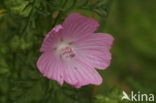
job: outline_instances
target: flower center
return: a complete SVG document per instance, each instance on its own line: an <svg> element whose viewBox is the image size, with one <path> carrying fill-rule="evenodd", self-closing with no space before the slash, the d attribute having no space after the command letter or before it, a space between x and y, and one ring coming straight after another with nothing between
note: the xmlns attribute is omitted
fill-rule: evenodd
<svg viewBox="0 0 156 103"><path fill-rule="evenodd" d="M71 58L75 56L75 54L73 48L72 48L70 43L67 43L63 41L60 43L59 43L56 49L61 59L62 58Z"/></svg>
<svg viewBox="0 0 156 103"><path fill-rule="evenodd" d="M62 51L61 55L65 57L74 57L75 55L72 49L73 48L67 47L63 48L62 47L61 53Z"/></svg>

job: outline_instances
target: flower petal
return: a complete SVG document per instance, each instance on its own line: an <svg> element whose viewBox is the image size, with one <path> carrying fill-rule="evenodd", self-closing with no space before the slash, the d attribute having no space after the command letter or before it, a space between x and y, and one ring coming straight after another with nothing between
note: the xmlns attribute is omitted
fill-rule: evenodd
<svg viewBox="0 0 156 103"><path fill-rule="evenodd" d="M72 85L77 88L81 88L79 87L90 84L96 85L100 85L102 83L102 79L98 72L95 69L91 68L91 67L80 60L76 58L74 59L70 60L72 61L68 61L66 62L65 77L65 81L71 85Z"/></svg>
<svg viewBox="0 0 156 103"><path fill-rule="evenodd" d="M44 39L42 45L40 49L41 52L49 51L53 49L51 48L55 48L55 45L59 40L62 36L62 31L61 30L63 29L62 25L57 25L49 32L48 33Z"/></svg>
<svg viewBox="0 0 156 103"><path fill-rule="evenodd" d="M94 68L102 69L106 69L110 64L111 58L111 53L109 51L111 47L113 40L114 40L112 36L108 34L98 33L94 34L91 34L85 37L81 38L75 42L73 47L76 47L74 48L77 53L77 58L81 58L83 61L84 62L93 67Z"/></svg>
<svg viewBox="0 0 156 103"><path fill-rule="evenodd" d="M64 68L63 61L54 54L56 53L50 52L46 52L42 54L39 58L37 62L37 66L40 72L46 77L52 80L56 80L60 85L62 85L64 81L63 79L64 77L64 73L63 75L64 71Z"/></svg>
<svg viewBox="0 0 156 103"><path fill-rule="evenodd" d="M69 38L72 39L77 38L81 36L86 34L87 33L91 33L95 32L95 31L99 26L99 25L94 19L85 17L80 15L81 14L75 13L71 13L73 14L69 15L63 24L64 30L64 36Z"/></svg>

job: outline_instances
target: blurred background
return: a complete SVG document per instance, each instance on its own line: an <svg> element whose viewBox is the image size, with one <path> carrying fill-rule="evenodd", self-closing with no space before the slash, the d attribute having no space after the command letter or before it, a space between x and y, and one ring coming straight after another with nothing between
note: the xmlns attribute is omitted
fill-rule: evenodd
<svg viewBox="0 0 156 103"><path fill-rule="evenodd" d="M129 103L125 100L121 102L122 92L124 89L129 95L131 91L137 92L139 91L144 94L156 94L156 29L155 31L156 23L156 13L155 0L1 0L0 3L0 103L74 103ZM103 84L99 86L85 86L79 89L76 89L66 84L61 87L54 81L44 78L39 72L36 67L36 61L40 54L39 49L43 39L47 32L55 25L63 22L66 16L72 12L78 12L89 17L95 18L102 25L97 32L104 32L112 34L115 39L113 47L111 50L112 54L112 62L110 67L103 71L99 71L104 80Z"/></svg>

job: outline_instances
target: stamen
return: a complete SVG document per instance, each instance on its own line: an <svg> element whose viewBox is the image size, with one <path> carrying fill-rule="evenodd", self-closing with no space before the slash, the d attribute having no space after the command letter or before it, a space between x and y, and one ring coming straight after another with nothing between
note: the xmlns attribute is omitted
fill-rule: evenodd
<svg viewBox="0 0 156 103"><path fill-rule="evenodd" d="M67 42L69 43L62 41L57 45L56 51L60 56L60 58L73 58L75 55L74 51L71 45L72 45L72 42ZM62 40L63 40L63 39L62 38Z"/></svg>
<svg viewBox="0 0 156 103"><path fill-rule="evenodd" d="M74 57L75 55L71 47L64 47L66 48L62 48L61 53L61 55L67 58L68 57Z"/></svg>

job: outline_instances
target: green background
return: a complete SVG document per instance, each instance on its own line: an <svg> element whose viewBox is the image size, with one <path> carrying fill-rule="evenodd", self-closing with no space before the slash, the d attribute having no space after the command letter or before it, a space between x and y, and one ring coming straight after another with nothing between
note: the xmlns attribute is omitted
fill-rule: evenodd
<svg viewBox="0 0 156 103"><path fill-rule="evenodd" d="M130 103L127 100L121 101L122 93L123 90L130 94L131 90L137 93L139 91L144 94L156 94L156 29L155 31L156 23L156 13L155 0L1 0L0 3L0 103L71 103ZM78 12L86 16L95 18L100 22L101 26L98 32L106 32L112 34L115 39L112 50L112 62L110 67L103 71L99 71L104 80L103 84L99 86L85 86L79 89L74 88L66 84L61 87L54 81L44 78L39 72L36 67L36 62L40 54L39 49L45 34L55 25L61 23L70 12Z"/></svg>

